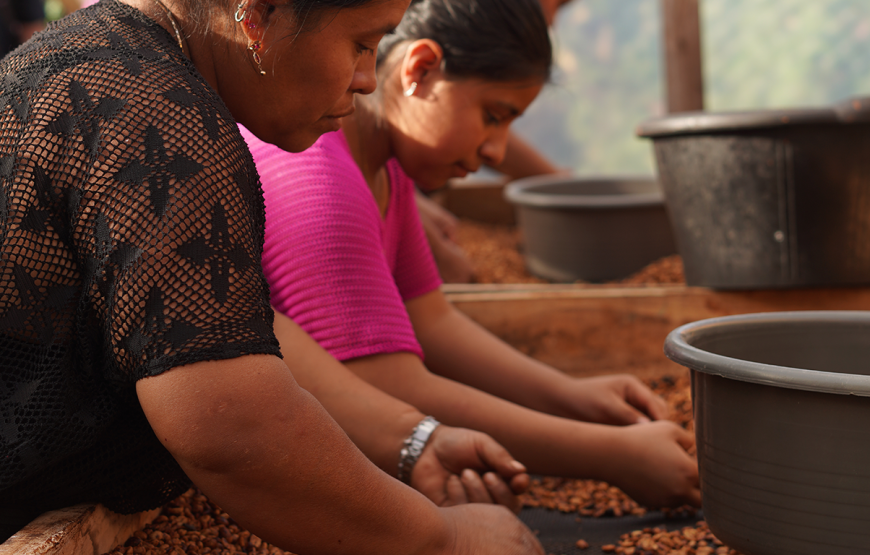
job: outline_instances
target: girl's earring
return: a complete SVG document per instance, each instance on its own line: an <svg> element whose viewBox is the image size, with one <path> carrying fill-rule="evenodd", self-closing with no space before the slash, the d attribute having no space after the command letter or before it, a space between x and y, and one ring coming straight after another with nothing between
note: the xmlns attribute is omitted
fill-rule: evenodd
<svg viewBox="0 0 870 555"><path fill-rule="evenodd" d="M410 86L404 92L404 97L408 97L412 96L415 92L417 88L417 82L412 82Z"/></svg>
<svg viewBox="0 0 870 555"><path fill-rule="evenodd" d="M265 75L266 73L261 66L261 58L259 52L262 47L261 40L254 40L247 48L252 51L252 57L257 66L260 75Z"/></svg>

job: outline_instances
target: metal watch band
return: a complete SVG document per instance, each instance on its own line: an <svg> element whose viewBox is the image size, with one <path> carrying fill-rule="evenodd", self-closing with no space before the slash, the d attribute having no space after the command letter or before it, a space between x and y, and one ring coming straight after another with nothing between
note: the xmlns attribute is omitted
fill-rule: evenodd
<svg viewBox="0 0 870 555"><path fill-rule="evenodd" d="M416 426L408 438L404 439L403 446L400 452L400 459L398 469L398 479L407 484L410 484L411 473L416 463L432 433L440 424L440 423L431 416L427 416Z"/></svg>

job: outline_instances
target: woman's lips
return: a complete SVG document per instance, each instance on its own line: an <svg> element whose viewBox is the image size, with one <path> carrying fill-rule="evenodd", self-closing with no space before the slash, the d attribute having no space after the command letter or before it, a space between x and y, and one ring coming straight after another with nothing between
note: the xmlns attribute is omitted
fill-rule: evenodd
<svg viewBox="0 0 870 555"><path fill-rule="evenodd" d="M352 104L350 107L336 114L332 114L325 116L333 119L338 119L343 118L349 116L355 112L355 108Z"/></svg>

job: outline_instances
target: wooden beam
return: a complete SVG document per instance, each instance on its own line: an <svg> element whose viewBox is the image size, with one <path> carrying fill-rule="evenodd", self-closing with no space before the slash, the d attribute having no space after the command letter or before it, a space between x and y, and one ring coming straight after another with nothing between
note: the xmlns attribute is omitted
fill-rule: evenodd
<svg viewBox="0 0 870 555"><path fill-rule="evenodd" d="M573 375L592 375L627 371L643 376L646 371L657 373L663 368L681 369L664 357L663 346L667 335L680 325L708 318L745 313L802 310L870 310L870 288L853 288L747 291L715 291L703 288L679 286L656 286L638 287L571 285L443 285L445 295L457 308L505 341L531 356Z"/></svg>
<svg viewBox="0 0 870 555"><path fill-rule="evenodd" d="M160 513L160 509L129 515L121 515L110 511L101 505L85 504L45 513L30 523L0 545L0 555L97 555L105 553L124 543L133 533L148 524Z"/></svg>
<svg viewBox="0 0 870 555"><path fill-rule="evenodd" d="M663 30L666 96L668 113L704 110L704 91L702 67L701 38L698 0L661 0L661 7Z"/></svg>

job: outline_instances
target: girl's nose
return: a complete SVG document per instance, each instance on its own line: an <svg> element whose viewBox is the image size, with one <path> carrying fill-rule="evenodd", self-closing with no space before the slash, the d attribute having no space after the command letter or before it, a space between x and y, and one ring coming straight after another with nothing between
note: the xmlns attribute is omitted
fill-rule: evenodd
<svg viewBox="0 0 870 555"><path fill-rule="evenodd" d="M504 160L506 152L508 136L508 127L501 129L495 130L482 144L479 149L479 153L484 163L490 166L497 166Z"/></svg>

